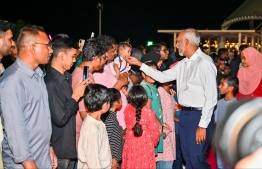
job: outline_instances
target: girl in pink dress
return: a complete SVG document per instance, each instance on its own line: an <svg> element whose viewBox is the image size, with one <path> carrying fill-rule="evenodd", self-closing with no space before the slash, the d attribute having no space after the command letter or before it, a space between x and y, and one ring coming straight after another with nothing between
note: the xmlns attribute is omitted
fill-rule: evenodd
<svg viewBox="0 0 262 169"><path fill-rule="evenodd" d="M157 169L168 168L172 168L174 160L176 159L176 155L175 132L174 118L175 110L175 104L174 93L172 89L173 85L173 81L169 82L163 83L158 87L158 93L159 91L163 112L163 121L164 123L169 125L171 130L166 130L165 128L163 132L164 136L164 142L163 146L164 150L162 153L159 152L156 158L157 164Z"/></svg>
<svg viewBox="0 0 262 169"><path fill-rule="evenodd" d="M160 134L159 129L157 125L154 111L150 108L146 106L147 99L147 94L144 88L140 85L135 85L130 89L128 97L129 104L127 106L124 112L126 124L126 134L124 138L125 140L122 157L122 163L121 168L156 168L156 165L154 148L157 144L159 140Z"/></svg>

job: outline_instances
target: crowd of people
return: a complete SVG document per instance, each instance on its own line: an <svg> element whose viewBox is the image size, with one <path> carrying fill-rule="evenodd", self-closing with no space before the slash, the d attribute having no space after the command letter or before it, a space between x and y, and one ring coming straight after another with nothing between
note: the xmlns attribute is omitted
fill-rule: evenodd
<svg viewBox="0 0 262 169"><path fill-rule="evenodd" d="M239 46L239 55L235 56L226 48L220 48L217 53L205 54L199 46L200 40L199 33L194 28L183 29L177 36L176 51L169 50L164 42L159 42L145 49L140 46L136 48L132 47L130 40L118 42L111 36L102 35L85 40L80 44L67 34L60 33L49 39L43 27L34 25L22 28L16 38L13 37L12 26L8 21L0 20L0 60L5 61L0 63L0 93L1 137L2 147L0 168L66 168L70 169L95 168L167 168L182 169L184 165L187 169L194 168L211 168L207 156L208 150L212 147L216 150L218 142L211 141L222 122L229 106L240 99L251 99L257 97L262 97L261 82L262 55L257 49L245 45ZM216 151L216 168L230 168L235 167L224 159L220 151ZM83 77L84 67L88 67L88 73Z"/></svg>

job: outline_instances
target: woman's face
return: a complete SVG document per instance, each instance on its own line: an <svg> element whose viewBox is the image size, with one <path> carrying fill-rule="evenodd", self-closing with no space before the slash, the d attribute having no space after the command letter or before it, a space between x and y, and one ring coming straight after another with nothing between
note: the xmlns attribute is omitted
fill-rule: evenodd
<svg viewBox="0 0 262 169"><path fill-rule="evenodd" d="M242 66L244 67L248 67L249 65L249 64L246 58L243 53L244 52L241 52L241 56Z"/></svg>

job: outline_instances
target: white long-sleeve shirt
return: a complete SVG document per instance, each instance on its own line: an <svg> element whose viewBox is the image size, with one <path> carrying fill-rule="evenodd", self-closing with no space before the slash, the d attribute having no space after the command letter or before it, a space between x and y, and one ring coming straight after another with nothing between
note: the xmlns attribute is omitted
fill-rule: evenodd
<svg viewBox="0 0 262 169"><path fill-rule="evenodd" d="M140 69L142 71L156 80L162 83L165 82L176 80L177 84L177 91L178 101L180 105L188 107L202 107L202 115L199 124L200 127L207 128L212 116L214 107L217 103L217 89L216 78L217 70L215 66L211 57L202 52L199 48L191 57L190 59L186 58L178 62L176 66L172 67L172 68L162 72L154 69L150 67L143 63Z"/></svg>

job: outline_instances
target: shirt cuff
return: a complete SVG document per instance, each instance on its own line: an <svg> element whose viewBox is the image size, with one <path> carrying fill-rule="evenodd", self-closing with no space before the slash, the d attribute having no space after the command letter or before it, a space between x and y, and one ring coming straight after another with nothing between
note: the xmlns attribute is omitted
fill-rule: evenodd
<svg viewBox="0 0 262 169"><path fill-rule="evenodd" d="M78 103L74 100L76 99L70 98L68 102L65 104L67 104L67 108L68 107L75 109L76 112L78 109Z"/></svg>

